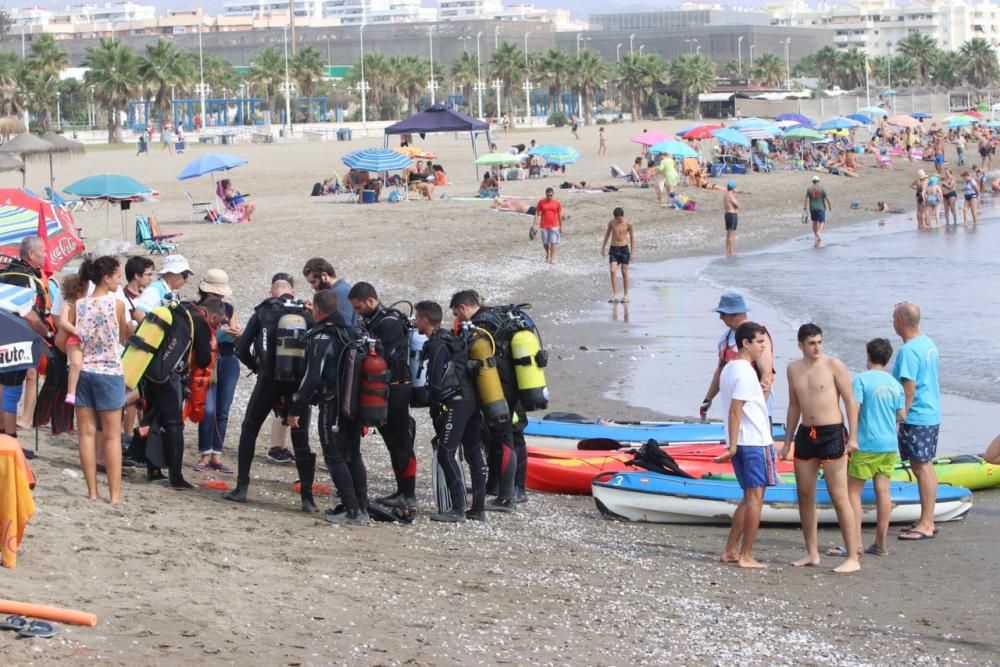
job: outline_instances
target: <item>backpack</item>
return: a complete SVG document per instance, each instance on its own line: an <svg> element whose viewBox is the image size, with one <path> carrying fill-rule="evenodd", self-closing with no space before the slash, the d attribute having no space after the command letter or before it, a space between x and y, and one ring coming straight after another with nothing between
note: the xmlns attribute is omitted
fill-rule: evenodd
<svg viewBox="0 0 1000 667"><path fill-rule="evenodd" d="M628 462L628 465L642 468L652 472L686 478L694 479L694 477L681 469L674 459L662 449L655 439L650 439L635 452L633 460Z"/></svg>
<svg viewBox="0 0 1000 667"><path fill-rule="evenodd" d="M403 334L399 341L392 347L383 349L382 353L389 367L392 381L398 383L407 383L411 380L410 373L409 342L411 335L416 329L412 318L413 308L411 303L407 301L398 301L385 308L381 320L387 317L392 317L396 319L403 330ZM410 315L405 314L396 307L401 304L405 304L410 307ZM370 335L374 336L373 330Z"/></svg>
<svg viewBox="0 0 1000 667"><path fill-rule="evenodd" d="M428 383L428 389L433 403L440 405L458 396L465 398L475 398L475 391L470 372L468 352L470 339L470 334L462 333L458 335L441 331L438 338L444 343L449 353L449 359L439 386Z"/></svg>
<svg viewBox="0 0 1000 667"><path fill-rule="evenodd" d="M143 375L143 379L158 384L166 383L175 371L182 372L187 366L189 362L189 353L193 342L194 330L194 323L187 304L174 301L167 306L171 309L172 321L170 327L166 330L163 341L150 361Z"/></svg>

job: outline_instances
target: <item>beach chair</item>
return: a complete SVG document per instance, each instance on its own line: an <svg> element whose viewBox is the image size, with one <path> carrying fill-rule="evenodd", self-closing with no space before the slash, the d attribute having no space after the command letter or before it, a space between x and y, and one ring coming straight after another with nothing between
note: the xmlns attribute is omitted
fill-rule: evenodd
<svg viewBox="0 0 1000 667"><path fill-rule="evenodd" d="M50 187L46 187L45 191L51 202L70 213L86 209L88 206L86 201L78 199L74 200L66 200Z"/></svg>
<svg viewBox="0 0 1000 667"><path fill-rule="evenodd" d="M150 254L160 254L165 255L170 253L176 249L176 244L168 242L164 239L158 239L154 237L148 219L142 216L138 216L136 220L136 245L143 248Z"/></svg>
<svg viewBox="0 0 1000 667"><path fill-rule="evenodd" d="M754 169L759 173L768 173L774 171L774 166L773 161L769 158L764 158L758 154L754 153L752 156L752 161Z"/></svg>
<svg viewBox="0 0 1000 667"><path fill-rule="evenodd" d="M194 222L206 219L210 212L214 211L214 204L211 202L196 202L190 192L185 192L185 195L191 206L192 212L192 216L191 221Z"/></svg>
<svg viewBox="0 0 1000 667"><path fill-rule="evenodd" d="M158 240L165 240L170 241L181 237L185 234L182 232L173 232L167 233L163 232L154 216L151 214L146 217L150 230L153 239Z"/></svg>

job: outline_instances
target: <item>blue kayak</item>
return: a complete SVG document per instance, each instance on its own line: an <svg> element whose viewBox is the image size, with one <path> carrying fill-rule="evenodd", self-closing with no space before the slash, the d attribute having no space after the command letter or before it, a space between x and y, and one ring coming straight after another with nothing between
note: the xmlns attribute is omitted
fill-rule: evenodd
<svg viewBox="0 0 1000 667"><path fill-rule="evenodd" d="M729 523L744 493L735 481L695 480L649 472L622 472L600 474L593 480L592 489L598 510L612 518L659 523ZM793 483L766 488L762 513L762 522L799 524L797 489ZM968 489L942 485L938 490L934 521L943 522L963 518L972 507L972 493ZM905 482L892 482L890 488L892 503L891 522L914 522L920 517L920 504L918 484ZM824 480L818 480L816 503L819 523L834 524L838 520ZM862 493L863 523L874 523L876 518L874 487L868 481Z"/></svg>
<svg viewBox="0 0 1000 667"><path fill-rule="evenodd" d="M634 424L609 422L605 423L580 423L547 419L529 418L524 434L528 436L574 440L607 439L626 444L644 443L650 439L663 443L723 442L725 438L723 423L714 422L639 422ZM775 426L772 433L776 441L784 440L785 432L783 427Z"/></svg>

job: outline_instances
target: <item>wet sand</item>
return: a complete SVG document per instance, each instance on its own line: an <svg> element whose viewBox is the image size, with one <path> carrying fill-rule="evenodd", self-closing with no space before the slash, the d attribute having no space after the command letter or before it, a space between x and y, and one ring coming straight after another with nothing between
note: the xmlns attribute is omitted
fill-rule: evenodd
<svg viewBox="0 0 1000 667"><path fill-rule="evenodd" d="M64 627L56 640L24 642L0 632L0 664L172 664L195 660L205 664L669 664L919 664L991 662L998 651L991 618L998 596L985 582L995 559L1000 493L982 493L969 520L944 527L938 539L920 544L891 543L889 558L867 558L863 574L842 579L829 573L835 559L824 558L823 568L800 570L783 566L799 554L801 539L794 529L765 528L756 555L772 567L765 573L744 572L716 563L726 532L718 528L625 524L601 520L590 499L533 494L514 516L490 516L490 522L448 528L425 520L432 503L425 472L430 456L428 419L417 416L421 516L414 525L339 530L295 511L294 469L255 460L249 505L223 503L217 491L178 492L145 484L137 472L126 482L122 509L85 501L72 438L41 438L36 499L39 506L14 571L3 571L3 597L84 609L100 616L96 629ZM131 214L153 212L167 231L185 231L179 248L198 273L217 265L230 273L237 311L244 322L276 271L298 272L307 257L325 255L349 281L369 280L386 300L434 298L445 302L455 289L474 287L490 302L530 301L554 357L549 373L554 409L626 418L657 415L605 397L629 371L615 351L614 324L587 320L608 295L606 260L598 252L612 207L622 205L638 229L637 264L723 250L722 193L697 191L698 213L659 209L650 190L627 189L615 194L557 193L570 214L556 266L545 266L540 245L527 240L528 217L486 213L487 203L455 200L474 193L476 182L466 137L430 136L423 145L439 153L451 179L449 200L356 206L307 196L313 182L342 169L338 157L361 142L226 147L251 162L230 176L258 202L258 218L248 225L192 224L183 192L210 196L210 180L177 182L174 176L205 147L193 146L187 155L134 158L130 151L99 150L57 166L58 183L105 171L130 174L162 192L160 204L135 206ZM798 219L807 173L737 176L746 196L738 251L802 234ZM864 179L823 178L836 208L831 227L871 214L846 209L852 198L870 205L890 192L906 195L910 172L866 169ZM608 164L628 166L636 151L627 138L647 127L669 130L671 124L608 127L610 159L596 159L596 129L583 129L582 160L567 177L612 184ZM391 475L382 442L373 434L364 443L372 496L391 491ZM252 381L244 378L237 389L225 461L234 465L236 437ZM567 128L497 137L497 144L572 142ZM505 184L505 194L535 198L563 177ZM78 216L91 240L103 235L104 211ZM193 429L188 430L187 476L195 483L212 477L189 471L196 459ZM48 176L40 163L30 164L28 186L39 192ZM671 360L656 359L663 367L662 391L670 391ZM822 545L841 543L835 532L823 529ZM268 447L265 429L257 452ZM16 185L9 173L0 182Z"/></svg>

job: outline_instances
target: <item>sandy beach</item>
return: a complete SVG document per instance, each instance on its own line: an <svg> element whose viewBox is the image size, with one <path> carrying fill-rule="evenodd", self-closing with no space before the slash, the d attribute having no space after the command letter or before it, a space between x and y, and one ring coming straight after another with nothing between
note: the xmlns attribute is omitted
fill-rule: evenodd
<svg viewBox="0 0 1000 667"><path fill-rule="evenodd" d="M624 524L601 520L591 499L532 494L516 514L456 527L431 524L428 476L430 425L425 412L417 412L420 518L413 525L339 529L297 511L294 469L264 462L268 427L260 437L248 505L234 506L205 488L182 493L146 484L139 470L127 475L122 509L86 501L73 437L39 437L37 507L15 570L0 573L0 597L87 610L101 619L95 629L64 626L56 639L24 641L0 632L0 665L82 664L151 665L183 663L277 665L610 664L969 664L994 662L999 648L991 618L999 596L986 582L999 546L1000 492L979 493L969 519L944 526L937 540L915 545L891 540L889 558L867 558L860 576L832 576L832 557L816 570L786 567L801 551L801 536L795 529L764 528L756 556L771 566L766 573L744 572L716 563L726 533L718 528ZM603 350L616 325L580 320L609 297L607 262L598 252L612 208L622 205L637 231L636 263L723 251L722 192L680 189L699 203L694 213L659 208L652 190L629 188L607 194L556 192L569 215L556 266L546 266L540 242L528 242L529 217L488 212L486 201L470 201L478 184L467 136L431 135L420 145L437 153L451 180L446 199L360 206L308 195L313 183L345 170L339 156L379 140L225 147L250 163L228 174L258 205L255 221L242 225L193 224L185 191L202 201L211 196L211 179L175 181L184 165L208 148L191 143L187 154L134 157L134 150L100 148L56 165L57 186L101 171L128 174L161 192L160 203L134 206L128 218L131 238L136 214L154 213L164 230L185 232L178 246L198 275L215 266L229 272L239 321L245 322L279 270L298 276L306 258L325 256L348 281L366 280L376 286L383 301L435 299L444 303L457 289L476 288L489 303L530 302L553 358L548 372L553 410L626 418L661 414L606 400L604 391L623 374L623 350ZM582 141L573 141L568 128L518 132L493 138L499 147L526 142L574 144L584 156L566 175L504 184L504 194L535 199L564 180L616 185L609 165L628 167L640 149L627 138L647 128L671 131L681 122L607 126L609 156L597 158L597 128L581 128ZM803 234L801 204L810 173L782 171L733 177L744 191L737 252ZM917 167L896 160L897 171L865 168L861 179L822 177L834 206L830 227L870 219L877 199L902 208L910 203L909 183ZM376 433L363 441L372 496L388 493L393 482L384 446ZM253 378L243 377L233 406L224 460L235 464L235 442ZM106 236L104 209L76 216L90 241ZM194 473L196 434L188 428L186 474L192 482L221 477ZM27 186L39 193L48 182L47 164L30 162ZM820 530L821 545L840 544L836 531ZM0 185L18 188L19 176L4 174ZM119 230L118 211L113 210L110 230Z"/></svg>

